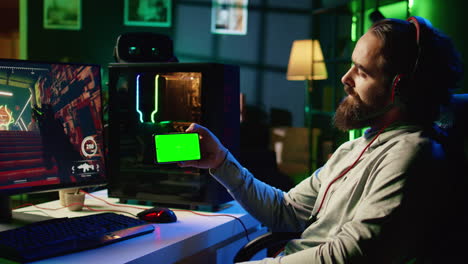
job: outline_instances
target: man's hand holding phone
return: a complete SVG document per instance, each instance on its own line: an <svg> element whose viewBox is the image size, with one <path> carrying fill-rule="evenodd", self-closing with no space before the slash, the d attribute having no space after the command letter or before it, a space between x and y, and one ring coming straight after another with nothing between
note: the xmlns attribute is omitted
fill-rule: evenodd
<svg viewBox="0 0 468 264"><path fill-rule="evenodd" d="M226 157L228 150L224 147L216 136L210 131L206 128L198 124L193 123L186 129L186 133L198 133L200 139L201 159L197 160L177 162L180 167L193 167L206 169L211 168L218 168L222 164Z"/></svg>

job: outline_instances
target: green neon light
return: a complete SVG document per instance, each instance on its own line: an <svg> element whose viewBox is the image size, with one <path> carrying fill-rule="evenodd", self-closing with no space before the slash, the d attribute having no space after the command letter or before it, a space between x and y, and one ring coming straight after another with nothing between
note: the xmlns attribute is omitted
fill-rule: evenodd
<svg viewBox="0 0 468 264"><path fill-rule="evenodd" d="M139 87L140 83L139 78L140 80L140 75L137 75L136 82L136 111L138 112L140 121L142 123L144 123L143 117L143 113L140 110L140 103L139 96L140 98Z"/></svg>
<svg viewBox="0 0 468 264"><path fill-rule="evenodd" d="M385 17L389 18L393 18L405 20L407 19L408 5L409 4L405 1L401 1L389 4L380 6L379 10L384 16ZM369 19L365 19L363 20L365 29L369 29L372 25L372 21ZM370 8L365 11L364 18L368 18L371 13L376 10L374 8Z"/></svg>
<svg viewBox="0 0 468 264"><path fill-rule="evenodd" d="M350 130L348 131L349 139L350 141L355 139L357 138L356 135L356 130Z"/></svg>
<svg viewBox="0 0 468 264"><path fill-rule="evenodd" d="M357 39L357 17L355 16L352 17L351 32L351 39L354 43Z"/></svg>
<svg viewBox="0 0 468 264"><path fill-rule="evenodd" d="M411 10L414 5L414 0L409 0L408 3L408 8L411 12Z"/></svg>
<svg viewBox="0 0 468 264"><path fill-rule="evenodd" d="M348 131L349 139L350 141L358 138L365 134L365 131L370 128L368 127L364 127L366 128L357 129L353 129Z"/></svg>
<svg viewBox="0 0 468 264"><path fill-rule="evenodd" d="M22 59L28 59L27 44L28 29L27 27L28 19L28 15L27 0L20 0L19 3L19 32L20 36L19 41L19 58Z"/></svg>
<svg viewBox="0 0 468 264"><path fill-rule="evenodd" d="M155 76L155 83L154 88L155 86L154 97L154 109L152 113L151 114L151 119L152 123L156 123L155 120L155 116L158 112L159 108L158 107L158 92L159 90L158 83L160 75L159 74Z"/></svg>

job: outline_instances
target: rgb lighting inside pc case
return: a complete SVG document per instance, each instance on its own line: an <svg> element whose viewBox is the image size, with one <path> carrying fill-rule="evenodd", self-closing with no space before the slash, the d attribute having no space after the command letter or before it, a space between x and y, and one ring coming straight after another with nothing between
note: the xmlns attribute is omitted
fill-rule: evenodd
<svg viewBox="0 0 468 264"><path fill-rule="evenodd" d="M108 193L110 197L120 198L121 202L135 201L142 202L152 202L159 205L215 211L224 203L233 199L222 186L211 177L207 170L191 168L181 168L175 164L156 164L153 140L153 134L160 134L182 132L192 123L198 123L210 129L230 151L234 155L238 154L239 144L240 110L239 95L239 67L234 65L211 63L114 63L109 65L109 134Z"/></svg>

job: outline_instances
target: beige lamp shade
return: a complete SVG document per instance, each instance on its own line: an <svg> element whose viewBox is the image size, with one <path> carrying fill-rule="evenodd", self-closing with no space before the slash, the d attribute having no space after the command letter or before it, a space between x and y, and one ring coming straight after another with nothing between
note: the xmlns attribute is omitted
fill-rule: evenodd
<svg viewBox="0 0 468 264"><path fill-rule="evenodd" d="M322 51L318 40L306 39L308 40L295 40L293 43L290 54L287 72L287 80L322 80L327 79L327 72Z"/></svg>

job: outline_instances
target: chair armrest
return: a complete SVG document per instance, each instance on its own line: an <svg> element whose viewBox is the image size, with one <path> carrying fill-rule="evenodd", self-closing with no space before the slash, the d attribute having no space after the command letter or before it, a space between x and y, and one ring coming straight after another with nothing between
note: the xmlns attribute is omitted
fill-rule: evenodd
<svg viewBox="0 0 468 264"><path fill-rule="evenodd" d="M262 250L266 249L274 254L278 253L285 245L289 240L299 238L301 233L291 232L269 232L258 237L248 243L241 248L238 252L234 258L234 263L248 261L256 254ZM271 257L273 254L267 254Z"/></svg>

